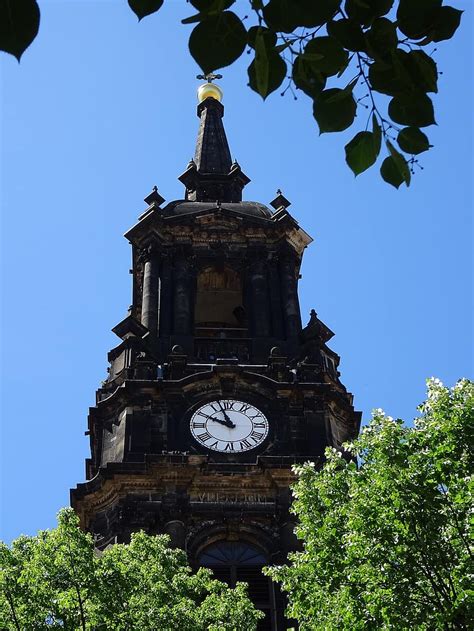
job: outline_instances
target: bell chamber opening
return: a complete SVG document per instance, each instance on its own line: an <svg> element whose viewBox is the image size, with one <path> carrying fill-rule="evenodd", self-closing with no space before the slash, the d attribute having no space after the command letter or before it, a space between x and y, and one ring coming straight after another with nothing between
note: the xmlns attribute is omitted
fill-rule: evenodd
<svg viewBox="0 0 474 631"><path fill-rule="evenodd" d="M246 312L243 305L243 292L241 275L229 266L208 266L201 270L197 277L195 312L195 355L201 361L212 361L217 357L228 357L237 358L243 361L247 361L249 357L249 344Z"/></svg>
<svg viewBox="0 0 474 631"><path fill-rule="evenodd" d="M264 613L265 617L259 621L257 631L264 631L272 629L272 622L275 618L275 602L272 581L262 573L261 568L269 563L265 554L258 548L245 542L224 540L210 545L201 553L198 560L199 566L210 568L217 579L227 583L231 587L235 587L237 582L245 582L249 585L248 593L254 605Z"/></svg>

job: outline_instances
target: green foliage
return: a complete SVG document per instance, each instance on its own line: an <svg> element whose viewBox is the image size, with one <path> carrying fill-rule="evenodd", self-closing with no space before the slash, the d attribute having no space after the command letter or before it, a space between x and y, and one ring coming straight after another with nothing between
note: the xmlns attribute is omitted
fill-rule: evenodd
<svg viewBox="0 0 474 631"><path fill-rule="evenodd" d="M164 0L128 0L128 3L133 12L136 14L139 20L159 10L163 4Z"/></svg>
<svg viewBox="0 0 474 631"><path fill-rule="evenodd" d="M254 27L255 32L250 35L252 46L255 50L255 58L248 68L249 84L254 90L259 92L264 98L278 88L286 75L287 67L285 62L280 55L276 47L276 37L273 32L261 27Z"/></svg>
<svg viewBox="0 0 474 631"><path fill-rule="evenodd" d="M474 383L463 379L451 389L445 388L437 379L428 382L428 400L420 407L421 415L411 428L377 410L370 424L347 450L360 464L346 460L338 450L327 450L327 460L322 470L317 471L311 463L297 468L299 479L294 488L294 511L299 519L297 534L303 543L303 551L291 554L289 566L266 569L268 574L281 583L289 598L288 613L299 621L301 631L372 630L466 630L474 627L474 605L471 514L473 504Z"/></svg>
<svg viewBox="0 0 474 631"><path fill-rule="evenodd" d="M0 49L15 56L19 62L23 53L35 38L38 32L40 21L40 11L38 6L36 0L0 0Z"/></svg>
<svg viewBox="0 0 474 631"><path fill-rule="evenodd" d="M423 47L451 38L459 27L462 11L443 4L443 0L279 0L240 2L234 0L191 0L190 4L199 12L181 21L194 26L189 39L189 52L205 73L230 65L246 50L254 55L248 67L249 87L265 99L287 81L282 93L295 88L313 100L313 116L321 133L341 132L360 120L361 128L346 147L346 161L356 175L374 164L381 153L372 151L367 124L375 115L388 152L380 167L383 179L397 188L403 183L408 186L418 160L415 156L431 147L428 138L421 144L400 133L402 127L424 127L435 124L433 104L427 93L436 92L438 75L436 63ZM35 0L0 0L0 49L15 55L18 59L34 38L39 27L39 11ZM139 20L158 11L165 0L127 0ZM242 9L243 17L239 17L237 9ZM385 95L393 97L388 104ZM344 87L349 82L350 90Z"/></svg>
<svg viewBox="0 0 474 631"><path fill-rule="evenodd" d="M320 133L338 131L342 131L348 128L352 123L355 117L357 107L351 90L345 90L337 88L331 88L321 92L314 101L313 106L313 114L319 126Z"/></svg>
<svg viewBox="0 0 474 631"><path fill-rule="evenodd" d="M189 41L189 51L205 73L231 64L242 54L247 43L247 33L240 19L232 11L224 11L220 13L204 14L192 32Z"/></svg>
<svg viewBox="0 0 474 631"><path fill-rule="evenodd" d="M421 153L429 149L430 145L427 137L421 130L416 127L408 127L400 130L397 141L402 150L408 153L415 154Z"/></svg>
<svg viewBox="0 0 474 631"><path fill-rule="evenodd" d="M41 532L35 537L20 537L10 547L0 544L0 628L11 630L33 630L94 631L113 629L119 631L138 629L142 631L170 630L191 631L224 630L228 631L253 630L261 613L254 608L247 596L245 585L239 583L235 590L213 579L210 570L202 569L193 574L186 563L186 554L182 551L169 548L167 536L149 536L142 532L134 534L130 544L116 544L102 553L95 552L92 537L79 529L77 515L70 509L65 509L58 515L58 528Z"/></svg>
<svg viewBox="0 0 474 631"><path fill-rule="evenodd" d="M360 132L345 146L346 156L346 161L348 165L352 170L356 176L361 173L374 164L379 154L381 147L381 130L375 115L373 115L373 131Z"/></svg>

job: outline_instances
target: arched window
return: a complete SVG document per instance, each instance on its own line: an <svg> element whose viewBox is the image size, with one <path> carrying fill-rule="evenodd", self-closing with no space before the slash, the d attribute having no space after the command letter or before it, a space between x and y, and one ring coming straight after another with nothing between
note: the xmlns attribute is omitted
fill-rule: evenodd
<svg viewBox="0 0 474 631"><path fill-rule="evenodd" d="M263 566L266 562L265 556L256 548L245 543L237 542L222 541L208 547L201 555L200 560L200 564L210 568L217 567L224 565L243 566L254 565Z"/></svg>
<svg viewBox="0 0 474 631"><path fill-rule="evenodd" d="M199 558L199 566L211 568L216 578L227 583L233 588L238 581L247 582L249 586L249 596L256 606L265 613L265 618L260 621L258 627L259 631L271 630L272 609L271 586L271 580L262 574L261 568L269 562L262 551L255 546L240 541L221 541L210 545L204 549Z"/></svg>

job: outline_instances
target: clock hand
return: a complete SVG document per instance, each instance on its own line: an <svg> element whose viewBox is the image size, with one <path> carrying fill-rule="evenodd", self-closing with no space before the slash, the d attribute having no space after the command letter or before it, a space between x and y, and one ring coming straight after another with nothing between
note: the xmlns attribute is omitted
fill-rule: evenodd
<svg viewBox="0 0 474 631"><path fill-rule="evenodd" d="M217 418L213 416L208 415L201 412L199 416L202 416L208 420L211 420L218 423L228 427L230 428L234 428L235 424L227 417L224 421L224 419Z"/></svg>
<svg viewBox="0 0 474 631"><path fill-rule="evenodd" d="M220 401L220 399L218 402L222 412L226 421L226 426L227 426L234 429L235 425L231 420L224 409Z"/></svg>
<svg viewBox="0 0 474 631"><path fill-rule="evenodd" d="M230 428L234 428L235 426L235 425L232 421L225 419L227 420L215 418L213 420L225 426Z"/></svg>

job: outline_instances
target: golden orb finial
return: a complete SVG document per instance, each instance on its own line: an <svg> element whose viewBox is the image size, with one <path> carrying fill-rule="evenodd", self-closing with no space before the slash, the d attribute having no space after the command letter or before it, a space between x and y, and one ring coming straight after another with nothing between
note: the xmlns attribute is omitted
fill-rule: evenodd
<svg viewBox="0 0 474 631"><path fill-rule="evenodd" d="M197 78L206 80L207 82L199 86L197 92L198 101L199 103L203 102L206 98L213 98L221 102L223 97L223 93L221 88L217 85L211 82L214 80L222 78L222 75L211 73L204 75L197 75Z"/></svg>

